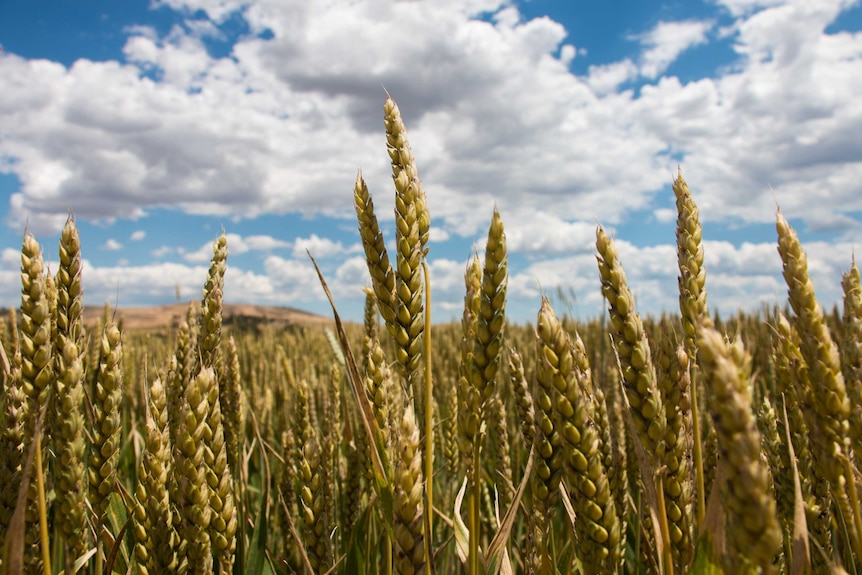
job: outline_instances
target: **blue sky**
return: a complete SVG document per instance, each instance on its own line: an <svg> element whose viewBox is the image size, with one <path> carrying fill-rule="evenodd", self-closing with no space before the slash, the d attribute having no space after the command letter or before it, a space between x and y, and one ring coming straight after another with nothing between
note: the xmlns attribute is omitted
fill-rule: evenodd
<svg viewBox="0 0 862 575"><path fill-rule="evenodd" d="M862 32L862 6L851 0L596 1L592 0L372 0L316 2L301 0L201 0L123 1L0 0L0 306L17 304L20 241L25 228L35 233L49 261L55 261L59 229L71 210L83 235L85 303L98 305L108 298L126 307L164 303L199 298L213 239L225 229L230 255L225 297L228 301L292 306L320 313L329 311L304 250L320 261L343 314L358 321L362 312L362 286L369 284L352 207L353 180L360 169L368 183L388 241L392 242L393 193L381 117L386 87L402 110L433 219L429 258L437 321L457 318L462 305L464 268L474 249L481 251L495 204L503 216L510 250L509 314L515 321L532 321L543 293L552 295L558 286L575 295L574 312L585 318L603 313L593 247L597 222L612 230L641 313L676 310L673 179L679 165L702 212L710 307L727 313L785 301L774 228L776 201L797 229L808 253L818 296L827 308L840 301L840 279L862 237Z"/></svg>

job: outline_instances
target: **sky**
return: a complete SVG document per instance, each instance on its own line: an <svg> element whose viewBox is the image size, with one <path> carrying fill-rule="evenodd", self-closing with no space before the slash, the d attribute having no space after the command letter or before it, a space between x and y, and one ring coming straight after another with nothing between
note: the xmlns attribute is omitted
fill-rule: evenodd
<svg viewBox="0 0 862 575"><path fill-rule="evenodd" d="M133 307L199 299L215 238L226 232L229 252L224 298L229 302L289 306L323 314L331 313L305 250L319 262L343 317L361 321L367 274L353 206L353 184L360 169L369 187L390 251L394 241L394 189L385 142L383 107L387 90L401 109L432 219L428 258L435 322L458 319L463 307L463 273L474 252L482 254L493 209L501 211L509 252L508 317L515 322L534 322L542 295L567 294L558 302L581 319L603 314L594 235L599 223L612 233L640 314L678 311L673 180L679 168L690 186L703 222L709 308L727 314L784 303L787 295L776 245L775 217L778 206L801 236L819 301L828 309L841 302L840 275L848 270L862 234L862 8L853 0L227 0L0 0L0 307L20 302L20 246L25 230L35 235L55 272L59 232L71 212L82 238L84 303Z"/></svg>

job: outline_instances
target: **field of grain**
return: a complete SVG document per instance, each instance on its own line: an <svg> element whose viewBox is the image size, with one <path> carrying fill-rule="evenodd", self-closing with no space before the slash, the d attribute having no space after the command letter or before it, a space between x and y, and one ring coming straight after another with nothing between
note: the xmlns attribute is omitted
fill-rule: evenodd
<svg viewBox="0 0 862 575"><path fill-rule="evenodd" d="M342 324L333 301L334 322L228 322L222 295L229 248L224 236L216 240L202 297L174 321L141 329L121 325L107 305L97 322L83 322L81 244L71 217L60 235L57 274L47 275L37 239L27 234L21 249L21 306L0 323L3 374L0 393L0 573L183 573L503 574L708 573L859 573L862 568L862 519L858 494L862 453L862 295L855 261L843 279L844 309L827 315L818 303L798 236L779 212L776 244L789 290L787 306L723 318L709 316L698 207L681 175L676 178L678 262L680 314L641 319L612 239L598 226L596 284L607 300L607 316L583 323L553 309L550 299L537 300L534 326L506 322L507 248L503 213L491 216L483 260L476 255L465 268L462 322L432 326L426 314L432 292L426 265L430 220L423 190L397 106L388 98L383 111L395 190L395 253L389 253L363 178L355 181L355 208L369 272L364 325Z"/></svg>

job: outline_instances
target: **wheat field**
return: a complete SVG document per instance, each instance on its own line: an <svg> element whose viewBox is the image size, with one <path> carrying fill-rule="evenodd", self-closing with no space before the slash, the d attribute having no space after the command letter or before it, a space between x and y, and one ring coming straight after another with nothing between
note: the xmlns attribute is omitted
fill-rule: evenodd
<svg viewBox="0 0 862 575"><path fill-rule="evenodd" d="M397 105L387 96L383 117L395 191L395 253L388 253L368 187L360 175L354 185L354 206L369 273L363 324L342 323L333 300L334 324L223 326L222 299L229 247L224 235L216 239L203 293L177 328L126 331L107 304L97 327L83 324L81 245L73 217L67 221L59 240L59 267L54 275L47 273L37 238L25 233L21 251L21 303L0 324L0 574L112 573L499 574L861 573L862 515L858 501L862 455L862 295L855 261L843 279L844 306L827 315L817 301L802 244L780 211L776 217L777 247L788 289L787 305L724 317L710 316L699 210L681 173L675 181L678 260L679 314L641 318L612 238L597 226L595 284L607 302L606 316L581 322L555 310L547 297L535 302L536 323L521 326L506 321L508 255L503 213L492 211L483 258L474 255L465 268L462 321L432 325L428 268L430 219L426 198Z"/></svg>

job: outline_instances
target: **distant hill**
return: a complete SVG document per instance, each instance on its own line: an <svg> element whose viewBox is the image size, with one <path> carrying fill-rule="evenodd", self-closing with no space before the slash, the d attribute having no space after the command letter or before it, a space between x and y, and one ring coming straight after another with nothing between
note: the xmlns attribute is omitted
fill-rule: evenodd
<svg viewBox="0 0 862 575"><path fill-rule="evenodd" d="M224 304L223 318L224 324L240 323L251 325L263 323L302 324L323 324L331 322L330 318L287 307L264 306L249 304ZM152 329L176 327L186 315L188 308L187 303L169 305L131 308L118 308L116 312L118 318L122 315L124 329ZM84 306L84 321L86 325L96 324L103 311L103 306Z"/></svg>

